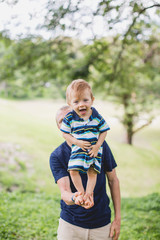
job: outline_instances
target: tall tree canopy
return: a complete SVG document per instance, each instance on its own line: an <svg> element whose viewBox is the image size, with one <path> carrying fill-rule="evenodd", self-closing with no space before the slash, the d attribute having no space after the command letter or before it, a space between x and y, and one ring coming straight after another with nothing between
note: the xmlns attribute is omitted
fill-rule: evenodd
<svg viewBox="0 0 160 240"><path fill-rule="evenodd" d="M1 35L0 38L0 50L1 54L0 63L1 84L5 84L7 94L13 97L28 97L32 91L37 96L43 96L47 85L51 90L53 86L57 88L62 96L65 96L65 88L69 82L76 78L84 78L89 81L94 88L105 96L112 96L115 101L123 106L124 110L124 114L121 120L127 132L127 142L132 144L133 135L138 131L152 122L153 117L153 109L159 101L160 93L160 45L159 41L160 35L160 5L159 1L153 0L148 1L142 0L97 0L93 1L77 0L65 0L54 1L48 0L46 6L48 13L46 14L44 26L47 30L52 32L53 39L45 40L41 37L30 36L24 39L12 40ZM83 43L76 39L86 40ZM51 91L52 95L57 91ZM75 36L74 39L70 36Z"/></svg>
<svg viewBox="0 0 160 240"><path fill-rule="evenodd" d="M82 35L86 33L86 29L88 30L86 38L90 43L91 38L93 43L86 47L84 53L84 58L80 59L73 70L73 77L84 77L92 82L93 87L99 88L102 93L114 95L116 100L124 106L124 113L122 121L127 133L127 142L132 144L132 137L137 131L151 123L153 116L150 114L145 114L152 111L153 105L159 96L159 83L160 78L159 65L159 58L160 48L159 41L160 7L160 3L154 0L148 1L140 0L120 1L106 0L99 0L92 2L81 0L73 1L48 1L48 13L46 17L46 22L45 26L51 31L55 33L61 29L65 34L70 29L70 33L75 32ZM99 27L103 27L103 32L99 36L99 31L95 31L96 21L102 21ZM146 119L139 125L139 121L142 117Z"/></svg>

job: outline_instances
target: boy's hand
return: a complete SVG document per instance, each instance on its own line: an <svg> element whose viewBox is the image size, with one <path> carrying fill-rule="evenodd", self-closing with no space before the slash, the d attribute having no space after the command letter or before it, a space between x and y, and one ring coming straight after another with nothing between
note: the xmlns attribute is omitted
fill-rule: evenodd
<svg viewBox="0 0 160 240"><path fill-rule="evenodd" d="M98 153L99 147L99 146L95 144L96 145L92 145L91 148L91 149L88 154L91 156L89 157L96 157Z"/></svg>
<svg viewBox="0 0 160 240"><path fill-rule="evenodd" d="M76 143L76 145L80 147L83 151L87 151L85 150L90 149L91 145L91 143L87 141L79 140L77 140Z"/></svg>

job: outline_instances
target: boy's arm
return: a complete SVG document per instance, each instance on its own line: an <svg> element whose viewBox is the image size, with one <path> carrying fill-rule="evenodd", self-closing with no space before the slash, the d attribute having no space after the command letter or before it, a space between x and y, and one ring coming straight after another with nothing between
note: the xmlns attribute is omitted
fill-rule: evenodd
<svg viewBox="0 0 160 240"><path fill-rule="evenodd" d="M90 142L81 140L79 140L74 137L69 133L64 133L63 131L63 135L62 133L63 137L67 140L65 141L71 142L69 143L79 146L82 150L86 151L85 150L90 148L91 145Z"/></svg>
<svg viewBox="0 0 160 240"><path fill-rule="evenodd" d="M107 135L107 131L100 133L98 140L96 144L96 145L99 149L102 145Z"/></svg>
<svg viewBox="0 0 160 240"><path fill-rule="evenodd" d="M107 133L107 131L103 131L105 132L100 133L98 140L96 144L91 146L92 149L91 150L89 153L90 157L96 157L98 153L99 148L101 147L106 137Z"/></svg>
<svg viewBox="0 0 160 240"><path fill-rule="evenodd" d="M72 143L70 144L78 145L76 144L77 140L76 138L75 138L69 133L62 132L62 136L64 137L66 141Z"/></svg>

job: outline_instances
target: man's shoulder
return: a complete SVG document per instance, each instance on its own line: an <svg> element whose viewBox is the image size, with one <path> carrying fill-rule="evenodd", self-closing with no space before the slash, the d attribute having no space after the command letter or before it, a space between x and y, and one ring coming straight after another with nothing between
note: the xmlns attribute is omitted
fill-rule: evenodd
<svg viewBox="0 0 160 240"><path fill-rule="evenodd" d="M113 170L117 165L111 150L106 141L104 141L102 147L103 145L102 160L105 166L105 171L109 171L109 172Z"/></svg>
<svg viewBox="0 0 160 240"><path fill-rule="evenodd" d="M106 141L107 140L105 140L102 145L105 150L110 150L110 149Z"/></svg>
<svg viewBox="0 0 160 240"><path fill-rule="evenodd" d="M52 156L56 155L57 156L64 152L65 151L69 151L69 147L67 143L65 142L64 142L56 148L51 154Z"/></svg>

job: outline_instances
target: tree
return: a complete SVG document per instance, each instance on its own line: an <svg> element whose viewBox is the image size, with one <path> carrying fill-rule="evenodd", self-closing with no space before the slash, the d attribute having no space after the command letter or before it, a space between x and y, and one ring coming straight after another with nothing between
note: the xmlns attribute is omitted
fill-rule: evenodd
<svg viewBox="0 0 160 240"><path fill-rule="evenodd" d="M1 77L1 81L5 87L5 96L16 97L22 98L34 96L42 97L48 85L48 91L50 91L50 94L58 96L56 92L60 93L61 97L65 97L65 87L62 81L67 84L71 77L70 77L72 70L73 61L77 58L79 53L77 50L78 46L81 44L78 40L74 41L70 38L64 37L60 37L53 40L45 40L41 38L31 36L23 39L16 40L12 40L8 46L4 45L5 40L1 41L2 45L1 56L0 60L2 68L0 69ZM54 91L50 90L53 89Z"/></svg>
<svg viewBox="0 0 160 240"><path fill-rule="evenodd" d="M152 121L154 117L153 113L153 109L157 102L160 95L160 78L159 73L160 73L158 64L160 59L159 55L160 51L160 44L157 45L159 36L157 36L155 53L147 60L148 62L146 64L146 58L149 54L154 44L148 41L148 43L140 42L136 42L129 47L125 49L125 52L123 54L123 60L119 66L120 67L119 74L117 74L116 81L112 81L113 75L114 74L111 70L113 66L109 63L109 59L113 59L118 46L113 46L103 54L103 59L97 61L100 63L98 65L96 61L90 68L90 77L92 82L94 82L94 86L102 92L105 90L106 94L114 96L114 100L118 103L122 105L124 110L123 118L121 120L126 130L127 136L127 143L132 144L133 135L141 129L149 125ZM96 71L96 75L94 74Z"/></svg>
<svg viewBox="0 0 160 240"><path fill-rule="evenodd" d="M73 1L48 1L48 13L46 17L46 27L54 32L57 28L65 31L68 29L82 33L82 26L88 28L93 34L93 39L94 43L87 48L84 60L78 61L81 67L73 69L73 76L84 76L92 81L94 87L100 87L101 91L114 95L116 100L124 106L124 113L122 121L127 133L127 142L132 145L132 139L134 134L145 126L151 123L153 117L150 114L143 125L137 127L137 121L143 116L151 111L151 104L155 103L158 92L155 88L155 84L159 88L159 78L157 74L159 71L155 62L158 57L159 60L159 41L155 34L159 35L160 5L157 1L136 1L138 0L123 1L104 0L96 1L94 8L93 5L86 7L86 1ZM100 16L105 24L105 32L111 35L107 41L94 41L98 36L94 30L94 21ZM154 10L154 15L152 10Z"/></svg>

